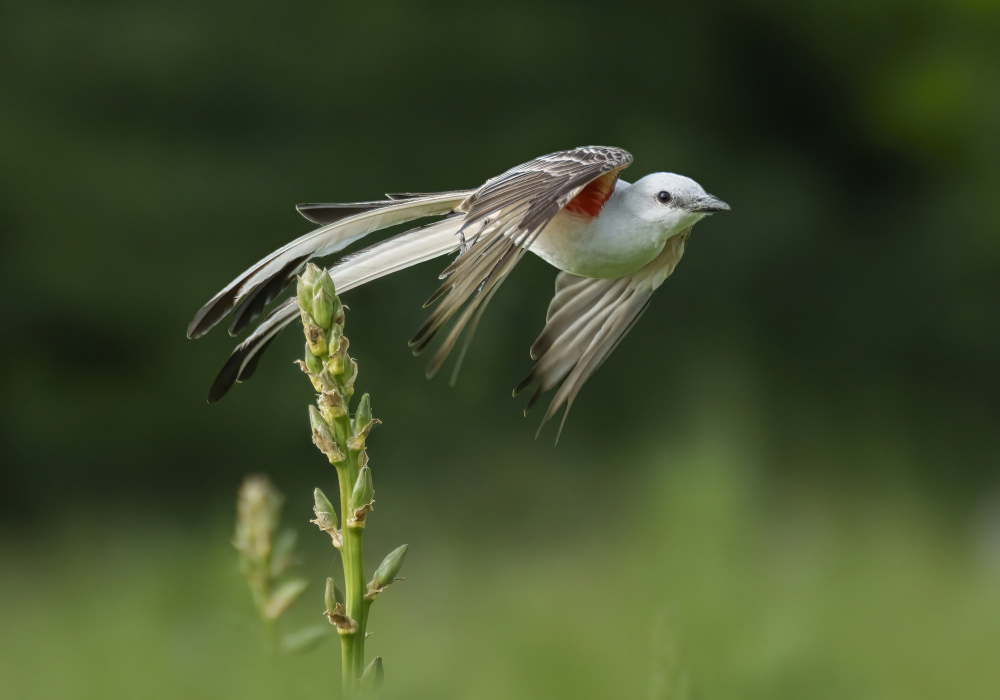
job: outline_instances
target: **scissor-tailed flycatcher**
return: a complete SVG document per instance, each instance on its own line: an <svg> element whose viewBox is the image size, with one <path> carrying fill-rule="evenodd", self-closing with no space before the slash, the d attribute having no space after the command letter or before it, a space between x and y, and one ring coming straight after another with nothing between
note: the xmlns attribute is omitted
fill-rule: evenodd
<svg viewBox="0 0 1000 700"><path fill-rule="evenodd" d="M602 364L642 314L654 290L664 282L681 258L692 226L707 215L730 207L689 178L671 173L652 173L629 185L618 177L633 157L619 148L590 146L549 154L511 169L475 189L429 194L388 195L386 200L344 204L301 204L298 212L321 227L293 241L251 266L199 310L188 328L188 337L199 338L232 310L231 336L246 327L295 277L311 259L334 253L376 230L426 217L444 218L393 237L346 258L330 270L338 293L435 257L457 252L458 256L442 273L443 284L425 305L438 304L409 344L417 355L449 321L454 321L428 365L427 376L435 374L466 330L458 362L488 302L525 252L529 250L560 270L543 329L529 351L536 366L514 391L534 390L525 410L535 404L542 392L558 387L544 418L543 424L565 405L567 413L583 384ZM209 390L209 401L219 400L235 383L250 378L264 349L283 328L299 317L294 295L275 308L234 351Z"/></svg>

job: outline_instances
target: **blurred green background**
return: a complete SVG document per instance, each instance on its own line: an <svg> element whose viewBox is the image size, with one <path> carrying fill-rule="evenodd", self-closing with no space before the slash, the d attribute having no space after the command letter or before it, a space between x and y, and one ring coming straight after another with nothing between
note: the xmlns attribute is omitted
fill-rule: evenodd
<svg viewBox="0 0 1000 700"><path fill-rule="evenodd" d="M386 191L462 189L543 153L589 143L624 146L637 158L625 179L662 169L690 175L733 207L699 226L686 256L638 326L582 392L557 449L550 428L539 441L508 392L531 366L526 351L542 324L555 273L527 258L491 305L456 388L427 380L404 342L424 319L419 303L435 288L438 261L347 294L352 349L382 425L369 443L379 501L366 537L370 561L405 540L411 545L405 575L373 608L370 648L387 660L386 698L991 698L1000 697L1000 236L1000 4L990 0L650 3L148 2L9 0L0 11L0 283L4 292L0 498L0 695L9 698L306 698L336 695L336 645L291 660L267 657L229 543L236 487L247 472L267 472L287 495L286 522L301 529L302 573L316 582L293 617L317 620L323 578L339 570L323 537L308 526L313 486L333 487L334 475L310 443L305 409L312 389L291 362L303 344L293 332L275 342L253 380L213 406L203 396L234 342L219 330L194 343L183 336L193 312L241 269L310 226L291 208L295 202L368 200Z"/></svg>

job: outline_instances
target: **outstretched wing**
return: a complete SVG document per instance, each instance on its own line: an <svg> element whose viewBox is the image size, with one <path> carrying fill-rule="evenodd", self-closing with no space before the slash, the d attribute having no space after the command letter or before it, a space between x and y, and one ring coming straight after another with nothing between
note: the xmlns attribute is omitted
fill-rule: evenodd
<svg viewBox="0 0 1000 700"><path fill-rule="evenodd" d="M488 181L463 203L465 218L459 233L462 238L461 255L441 274L446 281L424 305L439 304L409 343L416 354L423 350L443 326L453 319L453 324L428 365L427 373L429 377L437 372L466 328L470 331L466 343L490 299L543 228L564 208L582 217L595 216L612 192L619 173L632 162L632 155L619 148L590 146L546 155L514 168Z"/></svg>
<svg viewBox="0 0 1000 700"><path fill-rule="evenodd" d="M562 272L557 276L555 292L547 313L545 327L531 347L530 356L536 363L530 374L514 389L514 396L528 388L535 390L525 409L525 414L537 402L543 392L558 387L538 431L565 405L565 410L559 429L560 434L569 411L582 386L605 361L643 314L655 289L670 275L683 254L689 229L671 238L658 257L632 275L616 279L586 278Z"/></svg>

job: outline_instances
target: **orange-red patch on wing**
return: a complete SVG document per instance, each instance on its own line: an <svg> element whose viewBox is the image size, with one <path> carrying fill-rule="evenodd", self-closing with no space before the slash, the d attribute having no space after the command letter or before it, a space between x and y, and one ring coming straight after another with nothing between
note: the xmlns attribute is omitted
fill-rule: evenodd
<svg viewBox="0 0 1000 700"><path fill-rule="evenodd" d="M575 197L565 206L563 210L585 219L591 219L596 217L613 192L618 178L618 171L612 171L592 181Z"/></svg>

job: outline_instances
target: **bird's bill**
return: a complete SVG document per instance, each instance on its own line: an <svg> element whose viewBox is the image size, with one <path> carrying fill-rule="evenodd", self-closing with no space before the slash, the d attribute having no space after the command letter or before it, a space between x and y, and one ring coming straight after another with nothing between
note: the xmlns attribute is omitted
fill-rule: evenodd
<svg viewBox="0 0 1000 700"><path fill-rule="evenodd" d="M700 198L693 203L693 206L689 207L689 211L697 213L711 213L730 210L730 206L719 198L711 195L707 195Z"/></svg>

